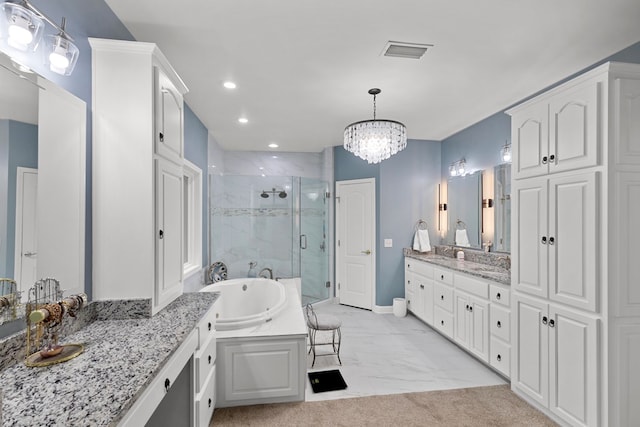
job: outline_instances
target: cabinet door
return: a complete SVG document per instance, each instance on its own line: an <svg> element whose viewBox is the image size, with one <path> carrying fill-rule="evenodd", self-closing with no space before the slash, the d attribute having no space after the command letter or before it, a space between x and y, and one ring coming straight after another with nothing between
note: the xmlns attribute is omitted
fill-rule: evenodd
<svg viewBox="0 0 640 427"><path fill-rule="evenodd" d="M598 93L600 89L601 82L590 81L572 91L554 96L549 104L550 112L549 161L549 173L558 172L598 165Z"/></svg>
<svg viewBox="0 0 640 427"><path fill-rule="evenodd" d="M597 307L598 274L597 265L598 230L596 219L598 206L596 195L598 176L596 172L549 179L549 224L548 235L549 267L549 299L594 312Z"/></svg>
<svg viewBox="0 0 640 427"><path fill-rule="evenodd" d="M526 109L514 114L512 118L512 142L513 166L512 171L514 179L519 179L528 177L544 175L548 172L548 166L546 158L548 159L548 104L541 102L530 106Z"/></svg>
<svg viewBox="0 0 640 427"><path fill-rule="evenodd" d="M156 85L155 96L155 108L156 112L155 117L156 124L155 143L156 153L164 157L177 163L181 164L183 157L183 98L169 79L163 72L156 67L155 69L155 81Z"/></svg>
<svg viewBox="0 0 640 427"><path fill-rule="evenodd" d="M159 309L166 305L182 293L183 260L182 256L183 212L183 175L182 168L166 160L158 158L156 162L156 265L155 304Z"/></svg>
<svg viewBox="0 0 640 427"><path fill-rule="evenodd" d="M512 341L512 348L514 352L512 359L511 379L513 388L517 389L542 405L547 408L549 399L548 390L549 373L548 366L548 338L549 330L548 323L547 304L519 295L515 295L515 318L514 333Z"/></svg>
<svg viewBox="0 0 640 427"><path fill-rule="evenodd" d="M474 297L470 297L469 304L469 350L479 358L485 362L489 362L489 316L488 303L479 299Z"/></svg>
<svg viewBox="0 0 640 427"><path fill-rule="evenodd" d="M548 293L548 280L547 276L548 260L548 253L546 241L547 237L547 222L548 184L546 178L537 178L524 181L516 181L512 192L514 200L512 218L512 284L515 290L546 298Z"/></svg>
<svg viewBox="0 0 640 427"><path fill-rule="evenodd" d="M466 348L469 348L470 338L469 340L470 328L468 316L469 314L469 297L465 294L455 291L454 294L454 339L457 343Z"/></svg>
<svg viewBox="0 0 640 427"><path fill-rule="evenodd" d="M582 315L571 310L559 307L551 304L549 312L550 347L549 345L551 382L549 407L557 415L571 425L578 425L593 426L598 425L599 418L598 391L599 378L598 343L598 332L599 322L598 318Z"/></svg>

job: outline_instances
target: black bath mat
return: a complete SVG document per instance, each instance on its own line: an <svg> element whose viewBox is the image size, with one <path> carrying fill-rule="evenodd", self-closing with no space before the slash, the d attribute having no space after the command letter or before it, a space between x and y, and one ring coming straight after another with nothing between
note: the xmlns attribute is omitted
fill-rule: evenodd
<svg viewBox="0 0 640 427"><path fill-rule="evenodd" d="M341 390L347 388L347 385L342 376L339 370L334 370L310 372L309 371L308 376L314 393L317 393L330 391Z"/></svg>

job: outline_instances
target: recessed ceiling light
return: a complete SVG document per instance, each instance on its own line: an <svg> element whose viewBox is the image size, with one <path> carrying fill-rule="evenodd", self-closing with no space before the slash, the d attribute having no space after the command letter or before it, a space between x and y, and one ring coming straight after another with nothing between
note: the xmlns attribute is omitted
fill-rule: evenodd
<svg viewBox="0 0 640 427"><path fill-rule="evenodd" d="M238 117L238 122L244 124L248 123L248 119L244 117L240 117L239 119Z"/></svg>
<svg viewBox="0 0 640 427"><path fill-rule="evenodd" d="M264 167L259 167L259 170L264 170Z"/></svg>
<svg viewBox="0 0 640 427"><path fill-rule="evenodd" d="M274 143L271 143L267 146L270 148L277 148L279 147L278 144Z"/></svg>
<svg viewBox="0 0 640 427"><path fill-rule="evenodd" d="M225 81L223 84L224 87L228 89L234 89L236 88L236 84L233 82L229 81Z"/></svg>
<svg viewBox="0 0 640 427"><path fill-rule="evenodd" d="M410 43L393 41L389 41L386 45L382 53L384 56L405 58L416 59L420 59L428 49L432 48L433 44L426 44Z"/></svg>
<svg viewBox="0 0 640 427"><path fill-rule="evenodd" d="M271 157L274 159L277 159L279 157L275 155Z"/></svg>

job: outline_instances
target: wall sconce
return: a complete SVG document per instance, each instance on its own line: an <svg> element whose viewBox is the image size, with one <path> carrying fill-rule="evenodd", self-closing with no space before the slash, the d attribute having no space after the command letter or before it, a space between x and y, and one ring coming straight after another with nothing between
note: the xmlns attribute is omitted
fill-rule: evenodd
<svg viewBox="0 0 640 427"><path fill-rule="evenodd" d="M59 32L55 35L48 35L45 45L45 62L53 72L66 76L71 74L79 56L79 50L65 29L66 21L63 17L60 27L27 0L23 0L19 3L6 2L1 4L2 13L0 17L0 35L11 48L26 52L30 51L35 52L42 38L42 34L45 26L44 22L48 23Z"/></svg>
<svg viewBox="0 0 640 427"><path fill-rule="evenodd" d="M501 158L504 163L511 163L512 159L511 148L511 144L507 143L501 148L500 153Z"/></svg>
<svg viewBox="0 0 640 427"><path fill-rule="evenodd" d="M450 176L462 176L465 174L466 170L466 162L464 158L462 158L462 159L458 161L451 164L449 168Z"/></svg>

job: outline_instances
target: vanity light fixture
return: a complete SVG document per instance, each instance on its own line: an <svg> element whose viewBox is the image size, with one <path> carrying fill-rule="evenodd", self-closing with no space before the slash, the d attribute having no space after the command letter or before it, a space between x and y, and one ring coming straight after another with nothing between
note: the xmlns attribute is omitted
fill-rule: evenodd
<svg viewBox="0 0 640 427"><path fill-rule="evenodd" d="M376 96L382 92L377 88L372 88L368 92L373 98L373 120L367 120L355 122L346 127L344 133L344 148L348 151L368 162L370 164L375 164L387 159L405 148L407 143L406 130L405 125L397 121L376 119Z"/></svg>
<svg viewBox="0 0 640 427"><path fill-rule="evenodd" d="M512 159L511 146L512 145L507 142L502 148L501 146L500 154L501 158L504 163L511 163Z"/></svg>
<svg viewBox="0 0 640 427"><path fill-rule="evenodd" d="M6 2L1 4L2 14L0 18L0 31L2 38L6 38L7 45L17 50L34 52L38 48L46 22L59 32L55 35L49 35L45 44L45 62L53 72L66 76L72 73L79 55L79 50L65 29L66 20L63 16L60 27L27 0L23 0L18 3Z"/></svg>
<svg viewBox="0 0 640 427"><path fill-rule="evenodd" d="M449 168L450 176L461 176L465 175L466 171L466 160L463 158L460 160L452 163Z"/></svg>

